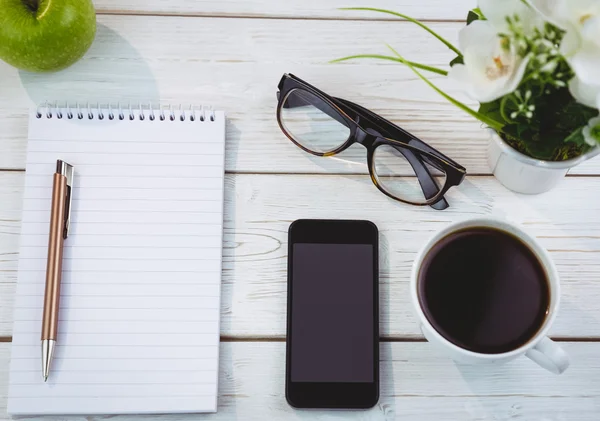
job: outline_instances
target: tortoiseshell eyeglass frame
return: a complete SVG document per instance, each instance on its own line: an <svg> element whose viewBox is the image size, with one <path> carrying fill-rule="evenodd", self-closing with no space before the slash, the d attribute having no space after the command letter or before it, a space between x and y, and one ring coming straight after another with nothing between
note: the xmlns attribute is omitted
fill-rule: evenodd
<svg viewBox="0 0 600 421"><path fill-rule="evenodd" d="M380 116L355 103L343 99L330 96L292 74L285 74L279 83L277 117L280 128L287 137L301 149L315 156L333 156L358 143L366 147L369 171L372 181L381 192L391 198L404 203L420 206L429 206L438 210L447 209L449 205L444 196L451 187L460 185L466 176L465 168L403 129ZM324 153L310 150L295 139L282 122L281 109L307 105L305 103L295 104L287 99L296 89L310 93L315 102L310 104L351 129L347 140L336 149ZM423 202L414 202L392 194L378 181L374 164L374 155L376 148L382 145L389 145L396 149L410 163L419 182L425 198ZM444 185L440 187L427 166L431 166L446 175Z"/></svg>

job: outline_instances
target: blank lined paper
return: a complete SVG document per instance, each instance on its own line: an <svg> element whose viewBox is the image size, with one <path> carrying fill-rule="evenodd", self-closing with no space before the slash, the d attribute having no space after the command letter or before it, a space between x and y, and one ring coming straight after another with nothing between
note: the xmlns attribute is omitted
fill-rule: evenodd
<svg viewBox="0 0 600 421"><path fill-rule="evenodd" d="M189 119L189 114L176 113L175 121L144 118L135 110L132 119L99 119L100 112L94 109L90 120L86 109L83 119L52 116L44 112L41 119L31 113L22 222L17 295L14 320L8 412L14 414L92 414L216 412L217 396L222 248L225 114L216 111L214 120ZM70 163L75 169L70 235L65 243L61 289L59 336L48 383L42 380L40 341L52 184L57 158Z"/></svg>

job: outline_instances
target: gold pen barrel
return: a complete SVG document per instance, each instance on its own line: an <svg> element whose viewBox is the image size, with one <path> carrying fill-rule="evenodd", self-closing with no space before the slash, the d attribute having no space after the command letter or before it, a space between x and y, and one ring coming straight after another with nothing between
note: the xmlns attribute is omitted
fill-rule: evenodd
<svg viewBox="0 0 600 421"><path fill-rule="evenodd" d="M51 208L50 227L48 247L48 253L46 273L46 283L44 301L41 340L56 340L58 331L58 319L60 299L60 287L62 271L62 266L65 220L67 210L65 206L68 192L67 179L63 174L54 174Z"/></svg>

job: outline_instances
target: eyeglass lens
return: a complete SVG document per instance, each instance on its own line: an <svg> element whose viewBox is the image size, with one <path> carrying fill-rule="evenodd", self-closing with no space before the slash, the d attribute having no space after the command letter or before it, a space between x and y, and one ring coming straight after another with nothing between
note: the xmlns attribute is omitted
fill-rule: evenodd
<svg viewBox="0 0 600 421"><path fill-rule="evenodd" d="M280 117L282 125L289 135L299 144L311 151L318 153L325 153L333 151L342 146L349 139L351 131L342 117L338 119L331 117L339 115L338 111L312 93L298 89L293 89L284 99L280 113Z"/></svg>
<svg viewBox="0 0 600 421"><path fill-rule="evenodd" d="M415 171L408 158L416 159L417 157L412 151L390 145L383 144L375 149L373 157L373 168L376 179L381 188L393 196L406 201L419 204L424 203L433 198L446 183L446 174L432 166L423 159L419 159L420 165L426 167L429 171L436 185L432 186L428 189L423 189L420 180L416 176ZM426 197L424 190L434 195L430 197Z"/></svg>

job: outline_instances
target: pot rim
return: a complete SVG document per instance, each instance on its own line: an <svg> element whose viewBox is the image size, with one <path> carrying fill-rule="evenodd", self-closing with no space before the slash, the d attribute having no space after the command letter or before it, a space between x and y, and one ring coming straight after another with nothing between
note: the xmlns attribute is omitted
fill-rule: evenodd
<svg viewBox="0 0 600 421"><path fill-rule="evenodd" d="M551 169L568 169L576 166L600 154L600 145L594 148L579 157L564 161L546 161L533 158L523 154L506 143L496 131L492 129L488 129L490 133L492 140L501 148L503 152L519 161L533 166Z"/></svg>

